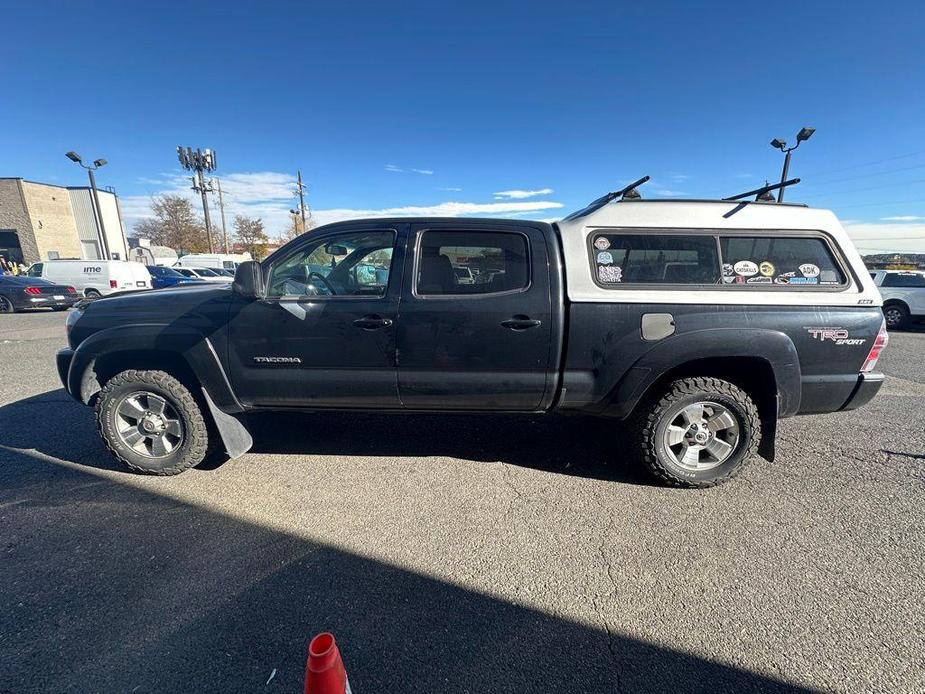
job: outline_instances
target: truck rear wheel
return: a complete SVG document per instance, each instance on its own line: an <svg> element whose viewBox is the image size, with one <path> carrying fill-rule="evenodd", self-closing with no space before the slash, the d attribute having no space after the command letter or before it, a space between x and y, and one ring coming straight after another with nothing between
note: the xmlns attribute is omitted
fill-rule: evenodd
<svg viewBox="0 0 925 694"><path fill-rule="evenodd" d="M730 382L711 377L693 377L673 381L640 406L634 419L632 430L644 464L659 479L672 486L700 488L714 486L731 478L740 471L747 459L756 453L760 439L760 420L757 408L747 393Z"/></svg>
<svg viewBox="0 0 925 694"><path fill-rule="evenodd" d="M208 429L199 406L188 389L176 379L163 371L126 370L112 377L103 387L96 404L97 423L101 435L110 451L133 471L164 476L178 474L202 462L208 450Z"/></svg>

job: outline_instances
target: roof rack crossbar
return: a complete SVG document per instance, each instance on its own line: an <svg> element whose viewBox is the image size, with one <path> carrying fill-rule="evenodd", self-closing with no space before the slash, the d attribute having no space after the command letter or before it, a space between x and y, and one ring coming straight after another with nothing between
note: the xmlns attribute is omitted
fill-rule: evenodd
<svg viewBox="0 0 925 694"><path fill-rule="evenodd" d="M801 179L797 178L793 178L779 183L764 186L760 188L729 197L723 198L723 201L734 201L753 196L757 202L761 196L774 190L776 190L800 183Z"/></svg>
<svg viewBox="0 0 925 694"><path fill-rule="evenodd" d="M586 215L602 207L612 201L621 198L629 193L639 186L650 180L650 176L646 175L630 184L622 189L617 191L610 192L591 202L584 208L567 216L565 220L575 219Z"/></svg>

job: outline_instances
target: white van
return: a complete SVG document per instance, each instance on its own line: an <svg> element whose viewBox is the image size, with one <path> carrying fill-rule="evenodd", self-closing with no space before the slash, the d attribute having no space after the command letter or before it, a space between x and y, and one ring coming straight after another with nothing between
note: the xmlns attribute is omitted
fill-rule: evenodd
<svg viewBox="0 0 925 694"><path fill-rule="evenodd" d="M28 276L44 278L56 283L74 286L78 292L88 298L96 298L120 291L151 289L151 277L146 267L140 262L112 260L51 260L33 264L28 271Z"/></svg>
<svg viewBox="0 0 925 694"><path fill-rule="evenodd" d="M249 254L190 254L180 257L173 265L173 267L212 268L220 268L229 270L234 273L238 264L251 259Z"/></svg>

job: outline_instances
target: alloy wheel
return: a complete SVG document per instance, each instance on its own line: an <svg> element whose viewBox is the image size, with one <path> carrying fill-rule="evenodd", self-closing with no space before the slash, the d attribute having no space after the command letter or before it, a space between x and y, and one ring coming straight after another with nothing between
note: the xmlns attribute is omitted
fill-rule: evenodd
<svg viewBox="0 0 925 694"><path fill-rule="evenodd" d="M715 402L703 401L683 407L671 420L663 435L664 447L679 466L692 471L700 471L712 469L725 462L735 451L738 445L740 433L737 419L728 409Z"/></svg>
<svg viewBox="0 0 925 694"><path fill-rule="evenodd" d="M184 436L183 426L176 410L166 399L154 393L141 391L126 395L116 407L116 431L122 443L137 453L150 458L161 458L171 454L182 445Z"/></svg>

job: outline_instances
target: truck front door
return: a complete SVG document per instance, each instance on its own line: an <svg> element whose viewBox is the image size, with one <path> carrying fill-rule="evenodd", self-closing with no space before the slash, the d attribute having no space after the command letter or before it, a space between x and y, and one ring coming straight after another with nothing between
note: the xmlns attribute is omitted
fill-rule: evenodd
<svg viewBox="0 0 925 694"><path fill-rule="evenodd" d="M266 298L235 304L229 330L229 358L234 389L245 405L271 407L400 408L395 365L395 327L408 225L363 224L320 235L309 235L264 271L267 283Z"/></svg>
<svg viewBox="0 0 925 694"><path fill-rule="evenodd" d="M410 409L505 410L526 411L540 408L547 388L547 377L557 348L558 330L553 330L550 291L549 260L545 238L540 228L480 223L466 223L412 224L414 262L406 262L403 294L398 321L398 369L399 391L403 406Z"/></svg>

